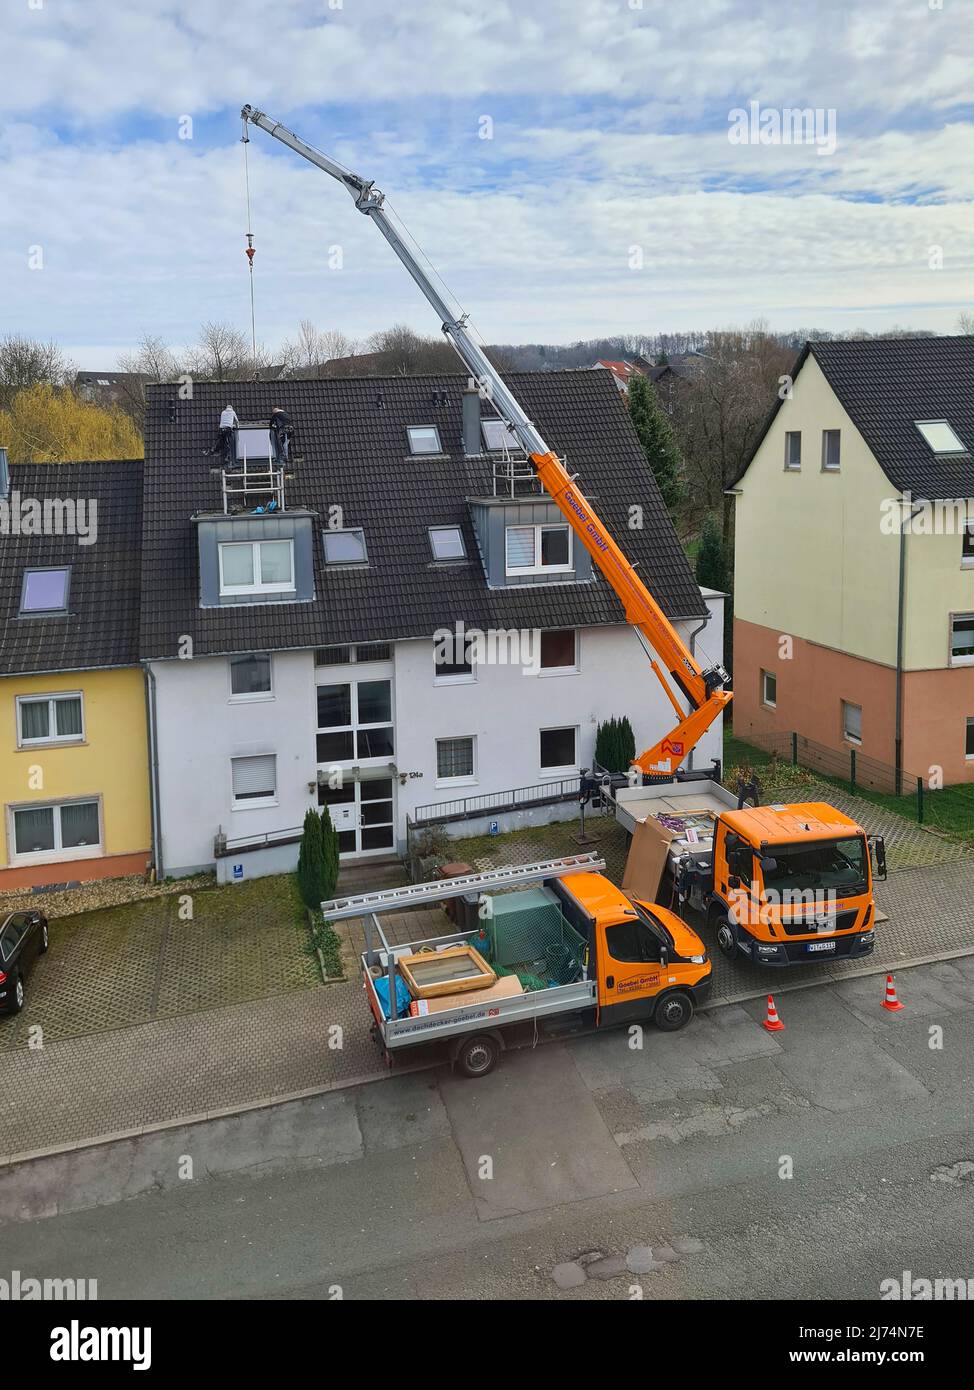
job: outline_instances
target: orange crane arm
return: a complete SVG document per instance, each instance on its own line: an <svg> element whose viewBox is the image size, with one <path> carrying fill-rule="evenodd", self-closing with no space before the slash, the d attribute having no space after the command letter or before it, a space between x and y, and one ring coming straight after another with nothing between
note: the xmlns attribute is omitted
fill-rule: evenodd
<svg viewBox="0 0 974 1390"><path fill-rule="evenodd" d="M468 328L466 314L456 312L430 274L428 263L387 209L384 194L370 182L318 150L266 114L248 105L242 107L243 141L249 141L248 126L254 124L344 185L358 209L372 220L440 318L445 335L530 457L540 481L622 602L628 620L647 649L653 669L672 705L679 722L665 737L635 758L633 766L650 778L668 780L733 697L725 687L730 677L720 664L703 671L676 630L565 469L557 455L553 453ZM691 711L685 714L664 673L664 669L688 701Z"/></svg>
<svg viewBox="0 0 974 1390"><path fill-rule="evenodd" d="M732 693L722 687L728 675L720 666L704 673L678 633L555 453L530 455L540 481L623 604L627 621L635 628L649 650L651 665L673 706L679 722L665 737L639 754L632 763L645 776L670 779L691 750L732 699ZM690 703L690 714L684 714L661 669L660 662Z"/></svg>

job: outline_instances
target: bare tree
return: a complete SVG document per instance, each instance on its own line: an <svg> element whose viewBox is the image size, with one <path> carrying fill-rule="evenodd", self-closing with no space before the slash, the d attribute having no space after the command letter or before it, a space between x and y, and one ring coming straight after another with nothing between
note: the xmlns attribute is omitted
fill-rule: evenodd
<svg viewBox="0 0 974 1390"><path fill-rule="evenodd" d="M281 355L286 375L292 377L313 377L321 375L329 362L351 356L355 351L356 343L339 329L320 331L310 320L302 319L296 339L285 341L281 349Z"/></svg>
<svg viewBox="0 0 974 1390"><path fill-rule="evenodd" d="M189 350L187 368L191 375L200 380L223 381L255 379L269 364L269 355L259 344L256 359L246 335L227 322L209 321L201 326L198 343Z"/></svg>
<svg viewBox="0 0 974 1390"><path fill-rule="evenodd" d="M419 334L404 324L397 324L390 328L374 333L368 341L369 352L375 359L369 374L384 375L407 375L455 372L462 370L455 352L446 341Z"/></svg>
<svg viewBox="0 0 974 1390"><path fill-rule="evenodd" d="M705 348L698 353L694 371L679 381L673 395L673 427L686 461L689 506L698 516L710 512L722 515L722 533L725 543L729 540L733 517L731 499L723 495L745 463L762 423L773 405L782 379L794 369L795 352L770 333L760 321L742 330L713 332L708 336Z"/></svg>
<svg viewBox="0 0 974 1390"><path fill-rule="evenodd" d="M76 367L53 341L44 343L16 333L0 338L0 409L7 409L18 391L40 384L48 384L58 387L69 384L74 378Z"/></svg>
<svg viewBox="0 0 974 1390"><path fill-rule="evenodd" d="M119 371L124 374L118 383L118 402L144 432L145 418L145 387L150 383L173 381L180 375L181 369L175 354L159 337L143 332L138 347L132 351L119 356Z"/></svg>
<svg viewBox="0 0 974 1390"><path fill-rule="evenodd" d="M970 335L974 336L974 313L964 311L959 314L957 322L957 332L961 335Z"/></svg>

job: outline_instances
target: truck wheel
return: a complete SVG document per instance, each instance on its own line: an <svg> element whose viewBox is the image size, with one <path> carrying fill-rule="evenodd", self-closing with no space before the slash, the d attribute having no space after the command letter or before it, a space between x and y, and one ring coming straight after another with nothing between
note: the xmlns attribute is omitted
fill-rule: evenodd
<svg viewBox="0 0 974 1390"><path fill-rule="evenodd" d="M694 1010L693 1002L689 995L681 991L672 991L662 996L655 1009L654 1018L657 1027L663 1031L676 1031L683 1027L691 1020Z"/></svg>
<svg viewBox="0 0 974 1390"><path fill-rule="evenodd" d="M715 932L718 947L724 957L729 961L735 960L739 954L739 950L735 933L726 913L721 910L712 913L710 919L711 925Z"/></svg>
<svg viewBox="0 0 974 1390"><path fill-rule="evenodd" d="M457 1053L456 1061L464 1075L471 1078L481 1077L491 1072L494 1068L498 1059L500 1049L496 1041L488 1035L478 1035L465 1042Z"/></svg>

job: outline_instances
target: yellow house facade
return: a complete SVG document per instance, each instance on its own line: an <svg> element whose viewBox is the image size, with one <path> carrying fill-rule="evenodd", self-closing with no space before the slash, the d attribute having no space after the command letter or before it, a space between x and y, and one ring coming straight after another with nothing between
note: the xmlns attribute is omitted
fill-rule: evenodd
<svg viewBox="0 0 974 1390"><path fill-rule="evenodd" d="M137 654L141 515L141 464L133 462L6 466L0 459L0 893L36 886L146 873L151 857L152 835L145 685Z"/></svg>

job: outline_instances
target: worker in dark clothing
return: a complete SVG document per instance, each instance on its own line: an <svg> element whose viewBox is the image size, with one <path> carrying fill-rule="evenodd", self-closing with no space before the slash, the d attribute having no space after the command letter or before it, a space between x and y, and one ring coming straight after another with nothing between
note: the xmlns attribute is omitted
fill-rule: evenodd
<svg viewBox="0 0 974 1390"><path fill-rule="evenodd" d="M274 407L271 412L269 424L276 462L280 466L286 466L289 460L289 451L293 430L288 413L282 407Z"/></svg>

